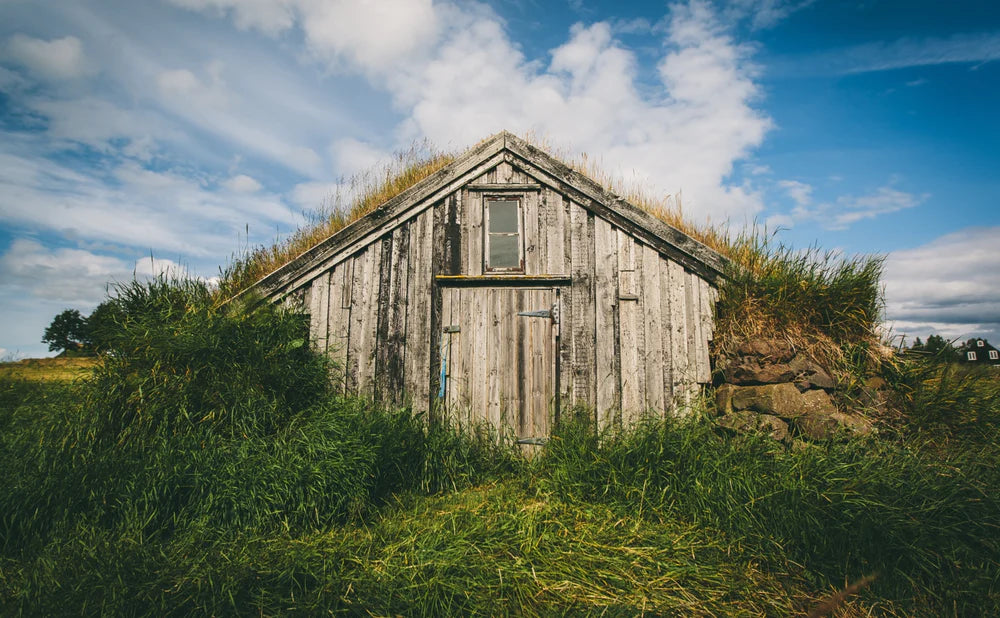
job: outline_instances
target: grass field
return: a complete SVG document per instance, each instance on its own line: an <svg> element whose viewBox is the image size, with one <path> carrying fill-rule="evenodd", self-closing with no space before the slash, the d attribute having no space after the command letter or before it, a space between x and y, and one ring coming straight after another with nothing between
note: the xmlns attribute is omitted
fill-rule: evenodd
<svg viewBox="0 0 1000 618"><path fill-rule="evenodd" d="M80 380L49 379L84 369L71 360L52 362L48 373L0 377L0 615L540 615L783 616L801 614L849 616L1000 616L1000 390L994 376L950 368L895 366L904 422L874 438L791 449L758 435L727 435L706 418L652 421L627 432L596 436L587 414L565 416L542 455L529 462L485 432L462 433L404 410L383 408L331 393L328 362L304 343L301 317L267 304L252 312L218 312L202 284L157 282L120 291L123 319L109 341L112 350Z"/></svg>
<svg viewBox="0 0 1000 618"><path fill-rule="evenodd" d="M0 363L0 378L19 379L41 382L69 382L89 376L98 362L95 357L54 357L56 358L26 359L14 362Z"/></svg>

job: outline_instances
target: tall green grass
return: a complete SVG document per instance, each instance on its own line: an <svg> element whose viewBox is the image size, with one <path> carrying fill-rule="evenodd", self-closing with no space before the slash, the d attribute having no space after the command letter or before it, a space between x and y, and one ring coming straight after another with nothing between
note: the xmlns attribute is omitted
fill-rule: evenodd
<svg viewBox="0 0 1000 618"><path fill-rule="evenodd" d="M1000 613L1000 473L996 465L1000 447L942 450L914 439L898 443L876 441L824 444L793 451L761 436L729 437L718 434L710 422L677 423L669 420L648 423L631 432L597 438L589 423L568 425L551 443L545 458L548 488L577 505L604 504L622 513L636 513L655 521L682 521L721 531L750 549L772 573L786 573L805 578L818 588L877 574L874 593L924 613Z"/></svg>
<svg viewBox="0 0 1000 618"><path fill-rule="evenodd" d="M652 421L626 433L596 435L588 415L561 424L543 455L527 463L485 433L463 434L411 414L333 395L327 384L330 367L305 344L301 317L276 307L212 309L211 293L197 283L161 281L119 289L114 343L91 379L72 387L0 380L0 614L266 614L327 612L393 614L587 614L784 615L805 609L826 593L869 574L877 576L855 607L911 615L1000 614L1000 482L996 392L976 377L901 373L895 381L911 383L910 402L938 419L979 405L959 426L976 428L977 440L930 441L926 434L902 431L892 439L825 444L794 451L762 438L723 436L709 422Z"/></svg>
<svg viewBox="0 0 1000 618"><path fill-rule="evenodd" d="M777 243L765 232L753 230L735 238L729 251L731 262L726 281L720 286L720 296L716 307L719 335L728 342L757 336L820 335L838 345L852 344L875 339L875 328L881 322L882 304L880 281L884 258L867 255L848 257L835 252L822 252L815 248L800 251Z"/></svg>
<svg viewBox="0 0 1000 618"><path fill-rule="evenodd" d="M54 539L66 538L80 523L138 538L165 539L193 524L207 525L223 536L323 529L374 510L394 492L415 489L432 492L469 483L516 464L512 454L495 443L464 436L441 424L430 428L408 411L375 408L362 401L334 397L329 387L329 363L305 346L302 317L268 305L249 313L213 310L210 292L199 283L160 281L121 287L115 299L124 311L94 377L78 386L74 400L64 400L35 423L7 428L4 457L19 464L0 472L0 552L13 556L32 554Z"/></svg>

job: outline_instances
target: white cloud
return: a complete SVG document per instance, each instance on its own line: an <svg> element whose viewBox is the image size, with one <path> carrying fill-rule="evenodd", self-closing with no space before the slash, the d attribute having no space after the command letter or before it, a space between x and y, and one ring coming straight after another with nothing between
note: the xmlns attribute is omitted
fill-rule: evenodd
<svg viewBox="0 0 1000 618"><path fill-rule="evenodd" d="M174 4L190 9L211 12L221 15L231 14L236 25L241 29L257 29L268 34L275 35L291 27L295 23L294 3L281 0L169 0Z"/></svg>
<svg viewBox="0 0 1000 618"><path fill-rule="evenodd" d="M262 186L258 181L247 175L241 174L231 177L222 183L226 189L235 193L255 193L261 190Z"/></svg>
<svg viewBox="0 0 1000 618"><path fill-rule="evenodd" d="M1000 332L1000 227L970 228L946 235L918 248L894 252L888 256L884 278L888 319L896 322L896 329L916 333L934 332L951 337L963 337L981 333Z"/></svg>
<svg viewBox="0 0 1000 618"><path fill-rule="evenodd" d="M0 259L0 269L5 287L12 286L28 291L35 297L62 302L69 305L94 305L104 298L107 284L128 274L128 268L124 262L112 257L99 255L86 251L68 248L50 249L35 240L25 239L16 239Z"/></svg>
<svg viewBox="0 0 1000 618"><path fill-rule="evenodd" d="M50 40L39 39L21 34L15 34L7 40L6 55L35 74L44 78L56 80L79 78L89 73L90 69L84 56L82 43L78 38L71 36Z"/></svg>
<svg viewBox="0 0 1000 618"><path fill-rule="evenodd" d="M251 18L251 8L233 0L177 0L184 7L230 15L239 28L256 28L274 35L295 27L304 34L307 50L336 70L354 69L366 75L372 85L387 89L405 118L396 134L401 144L424 137L443 147L463 147L503 128L522 133L531 132L576 151L600 154L607 170L658 192L684 192L689 212L696 217L747 217L763 209L759 192L751 185L734 186L725 182L735 163L761 143L772 122L753 106L759 94L750 47L735 43L708 3L698 0L672 6L667 20L656 30L664 33L664 53L657 65L661 83L658 89L640 88L636 55L616 41L612 25L605 22L574 26L566 43L552 50L550 64L528 59L506 33L504 23L489 7L475 3L385 2L294 0L272 0L260 14L271 16L267 21ZM206 119L218 131L221 118ZM333 148L334 158L344 154Z"/></svg>
<svg viewBox="0 0 1000 618"><path fill-rule="evenodd" d="M151 171L134 162L124 162L108 170L73 169L41 157L23 156L4 153L0 148L0 220L58 232L67 237L111 242L126 246L161 251L174 251L192 256L221 258L232 250L238 233L246 226L273 231L275 225L292 226L301 219L276 196L267 194L216 194L194 179L171 171ZM115 180L109 183L108 174Z"/></svg>
<svg viewBox="0 0 1000 618"><path fill-rule="evenodd" d="M836 206L831 213L832 217L827 225L828 229L844 229L856 222L865 219L869 219L917 206L929 198L928 194L915 195L895 189L890 186L883 186L870 194L858 197L848 196L843 196L837 199Z"/></svg>
<svg viewBox="0 0 1000 618"><path fill-rule="evenodd" d="M326 0L306 0L298 3L303 17L302 22L308 45L319 57L343 60L368 72L380 72L404 62L434 42L437 26L437 16L430 0L380 0L376 1Z"/></svg>
<svg viewBox="0 0 1000 618"><path fill-rule="evenodd" d="M400 104L412 110L401 135L408 138L427 136L437 144L467 144L501 128L540 135L571 150L599 154L606 170L657 192L684 193L689 213L696 217L711 216L717 219L748 216L762 209L759 194L751 187L725 184L735 162L759 145L772 122L752 106L760 91L753 81L755 69L749 60L751 49L735 43L716 19L707 3L696 2L674 6L666 27L666 51L657 66L661 80L660 91L640 90L636 56L617 42L608 23L574 26L566 43L552 50L548 67L526 60L495 17L461 15L461 27L455 26L416 79L406 75L388 82Z"/></svg>
<svg viewBox="0 0 1000 618"><path fill-rule="evenodd" d="M350 137L335 140L329 149L333 163L333 168L339 175L350 176L374 168L381 162L387 161L389 157L388 153L367 143Z"/></svg>
<svg viewBox="0 0 1000 618"><path fill-rule="evenodd" d="M816 0L731 0L725 8L724 13L729 19L748 20L753 29L764 29L772 27L792 14L813 4Z"/></svg>
<svg viewBox="0 0 1000 618"><path fill-rule="evenodd" d="M809 184L798 181L790 180L782 180L777 183L785 191L798 207L805 207L811 204L813 187Z"/></svg>
<svg viewBox="0 0 1000 618"><path fill-rule="evenodd" d="M174 69L162 71L156 78L158 88L162 96L171 103L189 107L193 106L204 109L226 110L228 106L231 95L222 78L223 66L218 62L210 64L207 68L208 82L203 81L188 69Z"/></svg>
<svg viewBox="0 0 1000 618"><path fill-rule="evenodd" d="M212 285L217 285L219 280L217 276L209 277L197 276L186 266L169 259L159 258L152 255L136 260L132 271L134 278L142 280L161 278L168 280L193 278Z"/></svg>
<svg viewBox="0 0 1000 618"><path fill-rule="evenodd" d="M811 56L791 60L780 67L776 66L776 73L809 74L823 73L844 74L861 73L946 64L991 62L1000 59L1000 33L996 32L958 34L947 37L908 37L890 41L873 42L824 52Z"/></svg>
<svg viewBox="0 0 1000 618"><path fill-rule="evenodd" d="M254 28L274 37L298 24L303 32L308 49L318 58L373 74L398 66L434 43L438 26L438 15L430 0L170 0L175 4L191 9L231 15L238 28Z"/></svg>
<svg viewBox="0 0 1000 618"><path fill-rule="evenodd" d="M813 185L793 180L783 180L776 183L792 200L795 204L791 211L773 215L768 219L769 225L772 221L785 227L791 227L797 222L811 220L818 221L827 230L843 230L860 221L918 206L929 198L929 194L917 195L895 189L892 185L897 181L893 178L889 183L865 195L857 196L846 195L838 197L834 202L825 202L814 205Z"/></svg>

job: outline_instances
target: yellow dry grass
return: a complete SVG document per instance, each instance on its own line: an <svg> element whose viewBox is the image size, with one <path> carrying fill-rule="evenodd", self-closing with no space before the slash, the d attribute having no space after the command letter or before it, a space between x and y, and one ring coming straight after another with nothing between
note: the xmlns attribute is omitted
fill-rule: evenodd
<svg viewBox="0 0 1000 618"><path fill-rule="evenodd" d="M297 257L309 249L368 214L384 203L453 162L459 155L438 151L424 142L396 154L391 161L361 173L338 185L340 189L326 198L318 207L310 223L298 229L286 238L268 246L257 247L244 256L234 259L224 272L219 290L220 299L230 298ZM590 178L611 192L621 196L629 202L724 255L730 252L729 238L721 226L698 226L685 219L678 196L666 195L657 198L640 187L629 185L605 171L585 153L575 157L556 156L571 168ZM544 141L529 134L523 139L546 151L554 150Z"/></svg>
<svg viewBox="0 0 1000 618"><path fill-rule="evenodd" d="M99 360L93 357L57 357L53 358L29 359L6 363L0 363L0 378L4 378L40 382L67 382L82 378L88 377Z"/></svg>
<svg viewBox="0 0 1000 618"><path fill-rule="evenodd" d="M269 246L257 247L245 256L234 260L223 274L219 292L222 299L231 297L369 213L381 205L452 162L455 155L435 151L424 145L414 145L410 150L399 153L388 163L359 174L338 185L339 189L327 197L314 214L310 224L299 228L288 237Z"/></svg>

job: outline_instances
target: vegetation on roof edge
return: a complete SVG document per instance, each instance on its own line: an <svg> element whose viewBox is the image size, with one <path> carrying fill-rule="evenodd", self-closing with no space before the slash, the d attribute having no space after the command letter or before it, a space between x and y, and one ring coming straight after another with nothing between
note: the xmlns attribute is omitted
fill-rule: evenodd
<svg viewBox="0 0 1000 618"><path fill-rule="evenodd" d="M686 218L678 195L653 196L648 190L611 175L585 153L572 158L539 138L529 135L522 138L545 151L614 194L723 255L730 263L717 308L717 349L749 337L780 334L804 346L825 350L826 355L847 345L863 345L873 350L879 346L877 328L882 318L881 276L884 257L875 255L846 256L813 248L802 252L775 241L774 236L754 225L735 235L724 225L707 223L697 224ZM462 153L440 151L425 140L395 154L391 160L347 179L311 213L308 224L270 246L259 246L242 255L235 255L222 272L216 298L220 301L232 298L329 237L368 214L381 205L455 161Z"/></svg>

